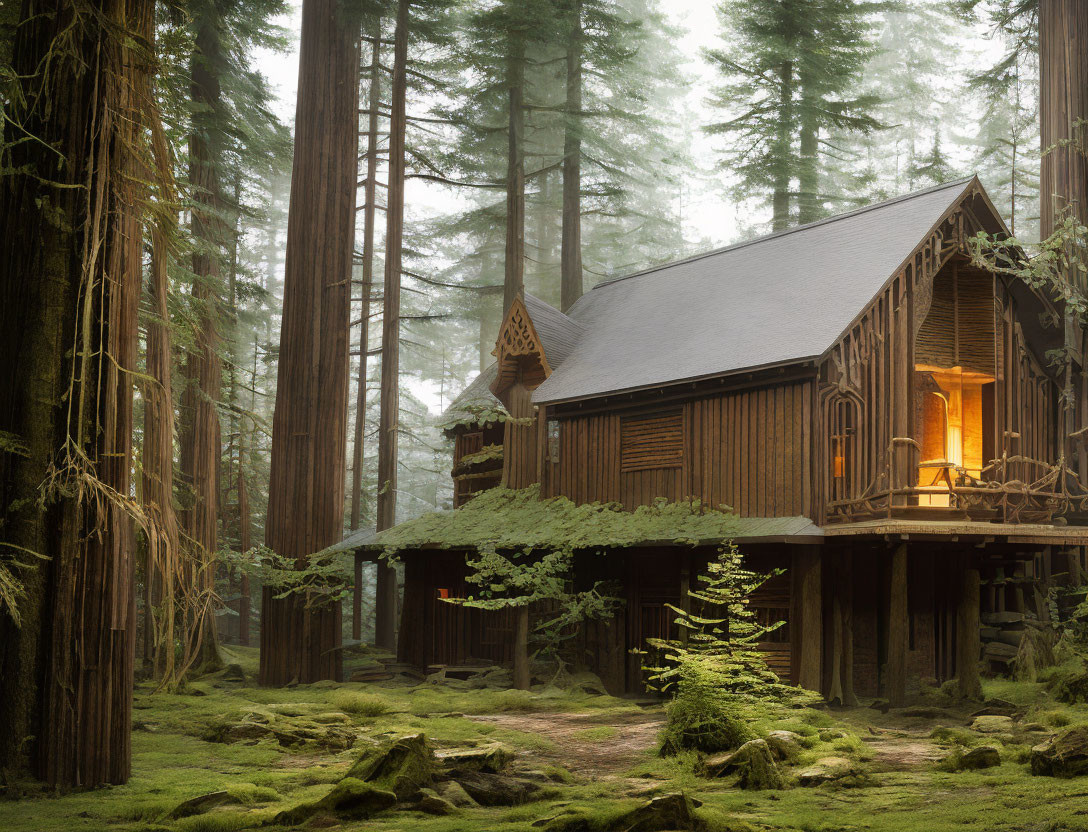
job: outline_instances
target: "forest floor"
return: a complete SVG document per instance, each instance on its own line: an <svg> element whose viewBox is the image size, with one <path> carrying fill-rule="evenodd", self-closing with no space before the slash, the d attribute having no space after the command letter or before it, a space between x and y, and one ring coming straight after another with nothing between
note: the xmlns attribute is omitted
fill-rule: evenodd
<svg viewBox="0 0 1088 832"><path fill-rule="evenodd" d="M322 683L279 689L256 688L233 671L201 678L181 693L154 693L147 683L138 688L134 708L134 772L129 784L87 793L55 794L27 782L18 799L0 799L0 831L9 832L113 831L222 832L245 829L417 830L421 832L611 830L621 813L660 795L682 792L697 801L697 825L704 830L786 830L808 832L849 830L1061 832L1088 829L1088 778L1032 777L1027 762L1030 748L1060 726L1088 723L1088 706L1056 704L1038 684L987 681L988 707L954 705L933 692L902 709L765 708L750 713L750 726L759 734L786 729L801 736L803 749L788 770L790 788L756 792L737 788L735 777L701 777L698 754L661 758L656 747L665 712L661 705L544 685L525 693L465 681L433 682ZM513 754L508 775L534 789L528 801L515 806L466 806L441 817L410 808L389 809L369 820L351 821L320 811L298 827L275 821L279 812L326 797L365 750L385 741L422 732L439 755L500 744ZM997 747L1001 764L980 771L942 771L951 748ZM849 773L817 786L803 786L804 772L824 766ZM252 679L256 652L230 647L230 655ZM974 722L980 707L996 718Z"/></svg>

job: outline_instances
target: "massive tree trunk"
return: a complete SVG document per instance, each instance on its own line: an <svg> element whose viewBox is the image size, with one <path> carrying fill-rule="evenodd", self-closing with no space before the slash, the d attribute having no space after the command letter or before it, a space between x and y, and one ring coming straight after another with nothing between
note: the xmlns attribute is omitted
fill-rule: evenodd
<svg viewBox="0 0 1088 832"><path fill-rule="evenodd" d="M152 248L148 290L151 313L147 323L146 374L151 380L143 386L144 406L144 437L141 457L143 473L141 494L143 508L148 520L148 552L145 597L150 603L145 610L147 643L144 652L151 660L155 675L162 679L172 679L175 668L175 628L174 603L179 556L179 530L173 502L174 456L173 348L168 305L168 230L157 221L151 227ZM156 114L151 118L155 168L167 184L162 194L167 210L173 211L172 162L162 126Z"/></svg>
<svg viewBox="0 0 1088 832"><path fill-rule="evenodd" d="M506 241L503 315L507 312L514 300L523 290L524 274L525 198L524 142L524 89L525 47L523 34L516 30L509 33L509 53L507 57L508 125L508 146L506 188Z"/></svg>
<svg viewBox="0 0 1088 832"><path fill-rule="evenodd" d="M583 275L581 241L581 152L582 70L583 36L581 17L583 0L571 0L570 25L566 63L566 121L564 143L561 275L561 310L565 312L583 294Z"/></svg>
<svg viewBox="0 0 1088 832"><path fill-rule="evenodd" d="M380 74L381 18L377 17L374 22L371 58L368 79L368 120L366 152L366 170L364 190L364 233L362 263L362 298L360 320L360 347L354 432L350 528L355 531L361 525L363 489L364 442L365 430L370 301L372 295L377 183L378 136L380 97ZM362 634L362 563L357 554L355 566L355 583L353 597L352 638L359 641Z"/></svg>
<svg viewBox="0 0 1088 832"><path fill-rule="evenodd" d="M399 348L401 275L405 164L406 88L408 20L409 0L399 0L394 38L394 56L392 81L384 287L378 463L377 530L381 531L394 525L397 490L397 463L399 408ZM377 571L375 641L377 646L390 650L396 650L395 636L397 588L395 570L384 561L379 563Z"/></svg>
<svg viewBox="0 0 1088 832"><path fill-rule="evenodd" d="M131 769L130 732L135 623L131 486L132 380L136 354L136 315L140 290L144 161L147 103L145 97L154 4L145 0L101 0L93 6L81 0L25 1L11 60L22 94L7 101L0 197L0 482L3 512L0 563L25 581L26 594L16 599L21 628L8 608L0 608L0 768L18 770L28 759L33 773L52 784L79 788L126 781ZM14 561L34 563L35 569L19 568Z"/></svg>
<svg viewBox="0 0 1088 832"><path fill-rule="evenodd" d="M185 365L186 384L182 399L182 428L180 432L180 468L182 481L191 489L180 517L193 550L189 559L186 593L186 637L197 667L211 668L218 665L217 637L213 605L215 557L218 547L218 470L221 452L221 429L217 407L221 396L222 370L219 355L219 288L225 231L222 219L224 201L217 166L222 164L223 148L220 80L218 71L223 59L218 27L221 21L211 12L198 22L192 71L191 97L195 107L194 128L189 138L189 174L193 203L191 230L198 247L193 256L193 298L198 317L194 344Z"/></svg>
<svg viewBox="0 0 1088 832"><path fill-rule="evenodd" d="M354 530L360 527L362 510L362 484L367 378L367 352L369 341L368 323L372 291L376 209L379 111L380 105L380 66L381 21L380 16L374 23L371 60L368 78L368 117L365 184L364 189L364 231L362 261L362 299L360 321L360 354L357 384L357 395L353 453L350 528Z"/></svg>
<svg viewBox="0 0 1088 832"><path fill-rule="evenodd" d="M343 532L350 327L350 291L357 162L357 96L358 32L342 18L338 0L303 0L295 143L284 284L284 297L266 529L266 544L282 557L294 560L299 569L307 566L309 556L340 540ZM260 684L273 685L341 678L341 604L317 592L295 593L277 599L278 587L265 586L262 597Z"/></svg>
<svg viewBox="0 0 1088 832"><path fill-rule="evenodd" d="M1041 235L1044 239L1052 234L1065 211L1070 212L1082 223L1088 223L1088 145L1088 45L1088 4L1081 0L1039 0L1040 99L1040 140L1044 153L1041 163L1040 190ZM1088 373L1082 356L1077 388L1066 402L1063 433L1067 436L1088 424ZM1071 321L1067 322L1067 346L1086 355L1088 342L1080 322ZM1088 468L1085 445L1066 438L1066 452L1083 478ZM1082 293L1088 293L1088 280L1074 269L1069 276Z"/></svg>

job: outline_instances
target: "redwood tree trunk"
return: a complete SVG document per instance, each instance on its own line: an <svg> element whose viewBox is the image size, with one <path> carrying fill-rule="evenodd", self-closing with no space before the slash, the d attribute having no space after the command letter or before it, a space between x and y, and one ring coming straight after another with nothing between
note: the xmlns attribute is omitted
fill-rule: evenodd
<svg viewBox="0 0 1088 832"><path fill-rule="evenodd" d="M303 0L293 173L289 216L276 406L274 416L266 537L269 548L305 567L308 556L340 540L343 532L350 327L350 289L357 163L357 91L358 33L340 17L338 0ZM341 678L341 603L296 593L277 600L277 587L266 586L262 594L260 684L273 685Z"/></svg>
<svg viewBox="0 0 1088 832"><path fill-rule="evenodd" d="M130 721L136 620L133 566L133 532L127 500L131 484L132 381L136 352L136 314L141 285L141 217L145 170L135 154L145 141L147 55L140 49L151 42L153 4L147 0L101 0L91 15L82 1L25 2L15 35L12 64L23 94L5 104L8 125L19 123L26 133L5 128L4 176L0 177L0 429L6 439L0 457L2 541L47 556L30 570L13 567L26 584L26 595L18 599L19 627L7 608L0 611L0 768L19 769L28 762L36 775L52 784L79 788L126 781L131 769ZM11 548L3 546L0 560L12 567ZM32 135L36 141L11 143L15 136Z"/></svg>
<svg viewBox="0 0 1088 832"><path fill-rule="evenodd" d="M523 290L524 275L525 194L524 148L523 144L524 124L524 39L520 32L512 31L510 37L507 71L508 108L508 147L506 189L506 234L504 300L503 311L504 317L514 300Z"/></svg>
<svg viewBox="0 0 1088 832"><path fill-rule="evenodd" d="M377 530L381 531L394 525L397 488L397 461L399 409L399 347L402 244L404 201L407 45L409 0L399 0L394 38L394 55L391 97L386 247L385 258L378 465ZM377 569L375 641L377 646L390 650L396 650L395 634L397 589L395 569L382 560Z"/></svg>
<svg viewBox="0 0 1088 832"><path fill-rule="evenodd" d="M794 69L792 61L785 61L779 69L780 98L776 142L776 168L774 172L772 203L772 231L786 230L789 226L790 191L791 169L790 160L792 152Z"/></svg>
<svg viewBox="0 0 1088 832"><path fill-rule="evenodd" d="M1041 161L1040 190L1041 235L1044 239L1052 234L1063 213L1071 210L1082 224L1088 222L1088 161L1083 154L1088 148L1088 125L1075 126L1077 121L1088 120L1088 4L1081 0L1039 0L1040 139L1044 154ZM1065 407L1063 433L1068 435L1088 424L1088 372L1082 360L1080 371L1073 376L1077 388ZM1066 453L1083 478L1088 468L1085 444L1066 439ZM1079 322L1067 321L1067 345L1083 353L1088 343ZM1082 293L1088 292L1088 280L1074 269L1069 276ZM1070 140L1081 148L1070 146ZM1066 146L1055 146L1064 141Z"/></svg>
<svg viewBox="0 0 1088 832"><path fill-rule="evenodd" d="M564 144L561 270L561 309L565 312L583 294L583 275L581 241L581 153L582 69L583 37L581 18L583 0L571 0L570 29L567 54L566 97L567 117Z"/></svg>
<svg viewBox="0 0 1088 832"><path fill-rule="evenodd" d="M362 299L360 321L360 346L353 454L350 529L357 530L361 523L363 487L364 442L366 414L367 368L370 303L372 293L376 207L379 110L380 104L380 75L381 17L374 21L372 49L368 85L368 118L365 185L364 190L364 234L362 262ZM352 636L356 641L362 638L362 574L361 563L355 563L355 583L353 597Z"/></svg>
<svg viewBox="0 0 1088 832"><path fill-rule="evenodd" d="M217 167L222 161L223 143L219 130L221 91L217 68L223 59L217 20L210 14L200 22L196 37L196 56L192 63L191 98L198 109L193 131L189 138L189 174L193 203L191 231L200 248L193 254L193 296L198 316L194 345L185 365L186 384L182 400L183 421L180 436L181 478L192 490L181 518L193 550L188 562L187 635L197 667L213 667L218 664L217 637L214 614L209 599L213 595L218 516L218 469L221 452L221 428L216 405L221 398L222 370L219 355L219 285L222 265L220 251L225 242L225 229L221 219L224 203Z"/></svg>

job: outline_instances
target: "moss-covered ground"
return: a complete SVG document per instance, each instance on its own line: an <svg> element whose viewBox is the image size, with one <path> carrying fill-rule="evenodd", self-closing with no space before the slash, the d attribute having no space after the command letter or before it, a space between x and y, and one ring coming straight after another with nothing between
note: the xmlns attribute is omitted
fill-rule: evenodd
<svg viewBox="0 0 1088 832"><path fill-rule="evenodd" d="M1088 722L1088 706L1056 704L1037 683L987 682L986 696L1018 706L1016 726L1005 732L985 735L969 729L971 709L945 701L936 692L907 709L805 709L752 711L749 722L757 733L786 728L801 735L803 748L792 775L828 756L848 760L863 776L818 786L759 792L736 789L731 778L700 778L695 755L661 759L654 745L661 705L548 689L525 693L455 684L328 683L273 690L214 676L195 681L183 693L155 694L144 684L135 695L133 776L128 784L87 793L53 794L32 783L22 784L19 797L0 801L0 830L7 832L59 832L63 830L156 830L208 832L256 828L283 829L272 821L280 811L324 797L364 749L383 739L421 732L439 749L468 747L498 741L518 752L517 767L535 771L543 785L535 801L516 807L462 809L444 817L397 809L365 821L312 820L310 828L441 831L492 830L527 832L548 827L548 818L580 817L581 829L598 829L653 796L682 791L702 802L699 815L706 830L895 830L925 832L952 830L1056 832L1088 829L1088 777L1065 780L1032 776L1026 763L1029 748L1055 727ZM357 737L352 748L336 749L304 742L286 746L273 735L211 742L227 726L260 720L313 729L331 725ZM943 772L938 761L951 750L984 743L998 746L1002 765L981 771ZM185 800L222 791L218 807L183 818L177 810ZM233 657L252 674L256 656L235 648Z"/></svg>

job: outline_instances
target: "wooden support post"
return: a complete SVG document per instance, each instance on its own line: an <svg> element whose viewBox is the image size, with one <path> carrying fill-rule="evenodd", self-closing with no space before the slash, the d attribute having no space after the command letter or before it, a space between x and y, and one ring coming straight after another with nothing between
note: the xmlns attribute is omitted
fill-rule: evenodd
<svg viewBox="0 0 1088 832"><path fill-rule="evenodd" d="M530 690L530 676L528 642L529 618L529 608L527 604L516 608L516 620L514 654L513 683L515 688L521 690Z"/></svg>
<svg viewBox="0 0 1088 832"><path fill-rule="evenodd" d="M973 700L981 699L982 693L979 674L980 636L979 627L980 575L977 567L968 556L964 558L957 611L957 690L960 697Z"/></svg>
<svg viewBox="0 0 1088 832"><path fill-rule="evenodd" d="M397 588L396 569L380 559L377 564L377 579L375 611L375 623L376 631L375 644L380 648L396 652L396 636Z"/></svg>
<svg viewBox="0 0 1088 832"><path fill-rule="evenodd" d="M857 707L858 701L854 688L854 653L853 604L854 592L853 551L849 550L842 555L838 577L841 596L842 612L842 654L842 705L849 707Z"/></svg>
<svg viewBox="0 0 1088 832"><path fill-rule="evenodd" d="M352 606L352 638L357 641L361 639L362 609L362 576L363 556L357 551L354 556L354 580Z"/></svg>
<svg viewBox="0 0 1088 832"><path fill-rule="evenodd" d="M799 596L799 637L797 641L799 653L795 658L798 667L797 682L801 687L820 692L822 679L822 653L823 649L822 624L822 591L821 570L822 554L820 548L813 546L803 546L793 554L793 585Z"/></svg>
<svg viewBox="0 0 1088 832"><path fill-rule="evenodd" d="M898 707L904 704L906 697L906 676L909 629L908 624L909 607L908 596L907 543L900 543L892 553L888 631L888 647L886 695L893 707Z"/></svg>

